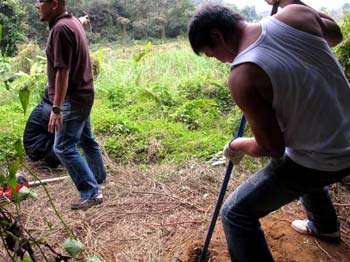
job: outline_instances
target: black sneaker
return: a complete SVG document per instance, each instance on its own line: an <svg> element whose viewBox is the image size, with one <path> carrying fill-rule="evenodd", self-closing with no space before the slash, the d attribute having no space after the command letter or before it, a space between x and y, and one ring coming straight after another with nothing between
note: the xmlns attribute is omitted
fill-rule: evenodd
<svg viewBox="0 0 350 262"><path fill-rule="evenodd" d="M103 201L103 196L101 191L99 191L94 199L84 200L81 201L77 203L73 203L71 206L71 210L86 210L91 207L97 205L101 204Z"/></svg>

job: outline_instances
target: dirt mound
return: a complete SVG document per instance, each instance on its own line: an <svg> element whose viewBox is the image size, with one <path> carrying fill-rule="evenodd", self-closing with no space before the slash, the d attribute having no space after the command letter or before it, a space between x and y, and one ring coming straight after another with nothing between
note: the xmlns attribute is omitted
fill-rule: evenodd
<svg viewBox="0 0 350 262"><path fill-rule="evenodd" d="M295 214L286 213L283 209L268 216L261 221L268 242L274 258L276 262L306 262L327 261L346 262L350 261L350 249L345 243L333 244L318 240L312 237L298 234L290 227L291 220L295 219ZM216 261L220 262L229 261L230 259L227 249L224 234L220 222L219 222L211 243L208 256L206 261ZM187 252L182 261L191 262L197 262L203 246L203 242L197 242L188 244Z"/></svg>
<svg viewBox="0 0 350 262"><path fill-rule="evenodd" d="M79 238L85 247L84 253L78 261L86 261L86 256L97 256L104 262L125 261L174 261L178 262L195 261L198 256L208 228L218 192L225 172L225 167L212 167L203 163L191 162L181 166L119 166L108 161L111 175L107 184L103 185L104 203L85 211L70 211L70 203L77 199L78 195L70 179L46 185L56 206L63 219ZM350 250L344 243L333 245L318 241L311 237L299 235L290 228L290 222L295 218L304 217L300 204L293 203L261 220L275 260L281 262L350 261ZM44 239L56 250L63 253L62 248L64 240L69 237L62 224L57 218L43 189L38 186L37 193L39 198L36 202L29 200L24 202L21 211L21 221L31 235L37 238ZM209 261L229 261L229 255L226 246L225 238L219 218L209 249ZM340 218L343 222L350 215L349 192L336 185L332 190ZM235 171L230 182L229 188L230 192L247 177L243 168ZM32 167L43 179L67 174L64 169L50 171L41 169L37 166ZM0 250L0 261L8 262L6 251ZM46 255L48 250L42 249ZM48 262L52 260L48 254Z"/></svg>

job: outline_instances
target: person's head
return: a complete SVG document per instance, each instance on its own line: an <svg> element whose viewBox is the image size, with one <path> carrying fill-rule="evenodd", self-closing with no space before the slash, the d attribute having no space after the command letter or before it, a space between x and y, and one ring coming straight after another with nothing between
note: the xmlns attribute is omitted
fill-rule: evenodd
<svg viewBox="0 0 350 262"><path fill-rule="evenodd" d="M210 4L205 4L198 8L191 20L189 26L189 31L188 35L191 46L194 52L198 55L202 53L210 57L214 57L223 62L232 62L233 59L237 50L233 50L238 46L242 23L245 21L242 16L228 8L220 5Z"/></svg>
<svg viewBox="0 0 350 262"><path fill-rule="evenodd" d="M51 21L58 16L62 14L65 10L65 0L36 0L36 8L38 9L39 15L40 20L49 22Z"/></svg>

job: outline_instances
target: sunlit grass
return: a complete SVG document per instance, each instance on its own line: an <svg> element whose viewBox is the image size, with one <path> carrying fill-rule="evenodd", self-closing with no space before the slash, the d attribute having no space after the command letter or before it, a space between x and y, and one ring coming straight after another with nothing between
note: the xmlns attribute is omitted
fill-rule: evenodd
<svg viewBox="0 0 350 262"><path fill-rule="evenodd" d="M92 53L100 62L100 74L95 80L96 98L92 113L92 122L98 140L104 152L117 161L126 162L146 163L150 161L165 162L181 162L193 158L209 159L214 154L221 150L226 141L232 136L233 130L237 127L240 113L235 109L226 86L227 79L229 72L229 66L208 58L195 55L186 41L177 41L152 46L150 52L138 62L134 61L135 56L144 51L147 43L127 46L117 44L107 47L91 47ZM20 104L17 99L8 100L0 98L0 111L4 117L1 123L0 137L8 137L8 133L15 133L17 138L23 131L26 118L21 111ZM11 120L14 124L5 129L6 123ZM31 108L36 104L32 101Z"/></svg>

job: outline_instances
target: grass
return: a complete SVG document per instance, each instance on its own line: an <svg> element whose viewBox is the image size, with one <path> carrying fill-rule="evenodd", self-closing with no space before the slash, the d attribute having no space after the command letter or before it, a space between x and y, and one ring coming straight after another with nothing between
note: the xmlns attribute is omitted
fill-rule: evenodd
<svg viewBox="0 0 350 262"><path fill-rule="evenodd" d="M99 65L100 74L95 80L96 98L91 117L95 133L102 148L109 156L118 162L149 163L149 162L178 163L194 158L209 159L222 148L225 143L232 135L233 130L237 127L240 113L234 106L226 86L227 79L229 72L229 66L204 57L196 56L185 41L177 41L152 46L150 51L138 63L133 59L145 49L145 44L136 44L132 46L117 45L106 47L91 46L91 53ZM2 95L6 92L11 96L0 98L0 111L4 117L1 120L0 141L6 141L7 155L11 150L11 146L8 141L22 136L24 125L28 115L23 116L19 100L13 92L2 91ZM29 110L35 106L37 99L31 101ZM4 160L7 156L1 152L0 160Z"/></svg>

